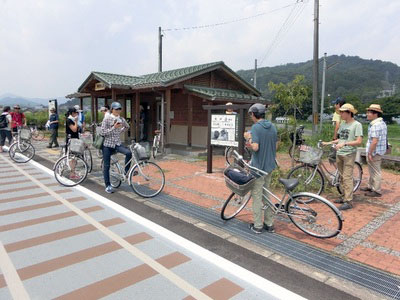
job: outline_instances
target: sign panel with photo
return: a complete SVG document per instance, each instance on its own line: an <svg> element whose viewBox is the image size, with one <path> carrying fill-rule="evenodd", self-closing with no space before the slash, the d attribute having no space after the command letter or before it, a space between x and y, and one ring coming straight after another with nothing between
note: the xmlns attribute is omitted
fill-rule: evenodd
<svg viewBox="0 0 400 300"><path fill-rule="evenodd" d="M211 114L211 145L228 146L238 147L239 142L238 137L238 115L234 114L230 115L226 114Z"/></svg>

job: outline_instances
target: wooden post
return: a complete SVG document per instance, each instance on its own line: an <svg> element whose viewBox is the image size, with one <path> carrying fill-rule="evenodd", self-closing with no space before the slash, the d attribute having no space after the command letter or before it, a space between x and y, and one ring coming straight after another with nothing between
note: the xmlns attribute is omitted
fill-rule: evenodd
<svg viewBox="0 0 400 300"><path fill-rule="evenodd" d="M94 105L95 103L94 108L95 113L94 117L95 115L94 122L97 123L98 123L98 97L95 97L95 101Z"/></svg>
<svg viewBox="0 0 400 300"><path fill-rule="evenodd" d="M91 122L94 122L95 115L94 111L94 107L95 99L94 95L91 95Z"/></svg>
<svg viewBox="0 0 400 300"><path fill-rule="evenodd" d="M208 120L207 139L207 173L212 173L212 161L213 157L212 154L213 148L211 144L211 116L212 112L211 109L208 109Z"/></svg>
<svg viewBox="0 0 400 300"><path fill-rule="evenodd" d="M238 148L239 154L243 156L244 152L244 139L243 135L244 135L245 116L245 112L243 108L240 108L239 111L239 132L239 143Z"/></svg>
<svg viewBox="0 0 400 300"><path fill-rule="evenodd" d="M126 121L127 115L127 103L126 96L125 94L123 101L122 99L123 103L123 109L122 111L123 117ZM128 139L128 130L125 130L124 133L124 137L125 143Z"/></svg>
<svg viewBox="0 0 400 300"><path fill-rule="evenodd" d="M135 138L136 142L139 142L140 140L140 94L138 91L135 96L135 117L136 123Z"/></svg>
<svg viewBox="0 0 400 300"><path fill-rule="evenodd" d="M134 120L135 120L134 110L133 95L131 95L130 98L130 112L131 110L130 117L130 138L133 139L135 128L134 124L135 124Z"/></svg>
<svg viewBox="0 0 400 300"><path fill-rule="evenodd" d="M115 102L117 99L116 90L114 89L112 89L112 102Z"/></svg>
<svg viewBox="0 0 400 300"><path fill-rule="evenodd" d="M170 142L170 134L171 122L170 118L171 106L171 89L167 89L165 93L166 95L166 134L166 144L167 146Z"/></svg>
<svg viewBox="0 0 400 300"><path fill-rule="evenodd" d="M187 140L187 144L188 148L191 148L192 146L192 132L193 114L193 99L192 95L188 95L188 123Z"/></svg>
<svg viewBox="0 0 400 300"><path fill-rule="evenodd" d="M80 108L81 109L83 109L83 97L80 98L80 104L79 102Z"/></svg>

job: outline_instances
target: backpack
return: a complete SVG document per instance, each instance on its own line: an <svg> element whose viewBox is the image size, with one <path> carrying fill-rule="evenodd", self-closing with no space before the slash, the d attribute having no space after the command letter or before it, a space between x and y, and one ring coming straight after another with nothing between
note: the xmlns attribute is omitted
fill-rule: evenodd
<svg viewBox="0 0 400 300"><path fill-rule="evenodd" d="M0 129L6 128L7 126L7 114L2 114L0 117Z"/></svg>

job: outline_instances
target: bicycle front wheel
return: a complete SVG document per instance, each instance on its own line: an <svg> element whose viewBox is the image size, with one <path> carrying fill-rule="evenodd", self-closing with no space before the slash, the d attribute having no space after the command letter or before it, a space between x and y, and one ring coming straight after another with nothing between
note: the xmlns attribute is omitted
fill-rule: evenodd
<svg viewBox="0 0 400 300"><path fill-rule="evenodd" d="M33 146L28 142L23 142L17 143L19 142L15 142L10 146L9 151L9 155L12 160L17 163L25 163L29 161L33 158L35 154L35 150Z"/></svg>
<svg viewBox="0 0 400 300"><path fill-rule="evenodd" d="M88 172L88 168L86 162L80 157L75 156L68 158L66 155L57 161L54 167L54 174L57 181L64 186L71 187L79 184L85 180L87 176Z"/></svg>
<svg viewBox="0 0 400 300"><path fill-rule="evenodd" d="M357 191L361 184L362 179L363 171L361 164L357 162L356 161L353 170L353 192ZM338 183L339 183L336 187L339 193L343 196L344 192L341 186L341 177L342 176L338 175Z"/></svg>
<svg viewBox="0 0 400 300"><path fill-rule="evenodd" d="M84 151L84 152L83 156L86 163L88 167L88 173L91 173L93 166L93 162L92 155L90 149L86 148Z"/></svg>
<svg viewBox="0 0 400 300"><path fill-rule="evenodd" d="M329 238L334 237L339 234L342 228L342 219L340 211L331 203L327 200L319 195L308 193L300 193L292 196L288 201L286 205L286 212L293 224L305 233L314 237L321 238Z"/></svg>
<svg viewBox="0 0 400 300"><path fill-rule="evenodd" d="M305 192L305 191L316 194L320 195L324 188L324 178L320 170L316 166L306 165L301 165L292 169L289 173L287 179L294 178L298 179L299 183L297 187L293 191L293 193Z"/></svg>
<svg viewBox="0 0 400 300"><path fill-rule="evenodd" d="M230 220L240 213L247 204L249 201L251 197L251 191L244 196L243 197L233 193L228 197L223 206L221 210L221 218L224 220Z"/></svg>
<svg viewBox="0 0 400 300"><path fill-rule="evenodd" d="M160 167L156 164L152 162L146 161L141 161L131 170L128 176L130 185L134 192L139 195L143 197L148 198L153 197L157 195L163 190L165 183L165 178L164 173Z"/></svg>

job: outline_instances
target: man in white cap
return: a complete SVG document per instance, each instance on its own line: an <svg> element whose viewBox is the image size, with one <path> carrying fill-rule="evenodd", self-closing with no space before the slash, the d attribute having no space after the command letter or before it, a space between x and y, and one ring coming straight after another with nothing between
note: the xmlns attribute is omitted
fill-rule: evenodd
<svg viewBox="0 0 400 300"><path fill-rule="evenodd" d="M361 190L366 192L365 195L369 197L381 197L381 167L382 155L386 154L387 146L387 128L386 123L382 120L383 112L380 105L376 104L371 104L367 109L367 118L370 122L368 129L368 139L366 147L367 159L369 173L370 177L369 178L368 187L364 188L361 188Z"/></svg>
<svg viewBox="0 0 400 300"><path fill-rule="evenodd" d="M354 116L357 112L353 105L346 103L339 108L341 119L345 121L340 126L338 133L338 139L323 144L323 145L336 144L337 153L336 158L338 171L341 176L341 183L344 192L343 199L336 200L333 202L342 204L339 208L339 210L345 210L353 208L352 199L353 201L353 172L356 156L357 146L361 145L363 136L363 131L361 123L355 120Z"/></svg>
<svg viewBox="0 0 400 300"><path fill-rule="evenodd" d="M83 133L85 129L86 124L85 121L85 116L82 109L81 109L79 105L75 105L74 107L78 113L78 122L79 132Z"/></svg>

